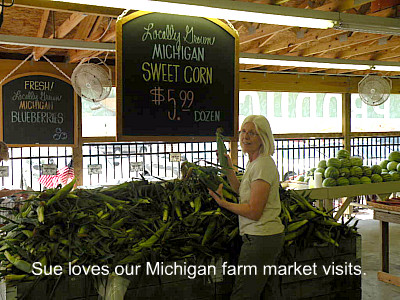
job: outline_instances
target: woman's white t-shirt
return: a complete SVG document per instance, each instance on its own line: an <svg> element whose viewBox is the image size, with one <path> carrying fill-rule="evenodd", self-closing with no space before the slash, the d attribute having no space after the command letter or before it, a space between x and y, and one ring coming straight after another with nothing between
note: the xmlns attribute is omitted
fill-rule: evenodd
<svg viewBox="0 0 400 300"><path fill-rule="evenodd" d="M279 217L281 210L281 206L279 194L279 177L276 165L271 156L263 154L261 154L253 161L248 163L239 188L240 203L249 203L251 192L251 183L256 180L262 180L270 184L271 187L267 203L262 214L261 218L257 221L252 220L243 216L239 216L239 229L241 235L247 234L252 235L272 235L281 233L284 231L284 227Z"/></svg>

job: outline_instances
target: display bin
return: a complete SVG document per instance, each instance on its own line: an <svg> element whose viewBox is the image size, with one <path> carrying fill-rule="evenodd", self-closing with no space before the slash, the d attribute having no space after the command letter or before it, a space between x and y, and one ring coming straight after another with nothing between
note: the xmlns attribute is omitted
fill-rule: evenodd
<svg viewBox="0 0 400 300"><path fill-rule="evenodd" d="M325 275L323 267L335 264L335 266L349 264L361 266L361 235L354 235L353 237L340 240L338 248L330 244L318 245L302 249L294 245L287 247L280 258L278 265L291 265L295 262L299 265L311 265L316 264L316 274L308 275L286 275L280 276L280 299L294 300L299 299L337 299L341 297L349 299L361 299L361 275ZM217 267L217 275L210 278L203 276L198 276L194 279L190 279L185 275L166 276L143 275L128 276L131 281L124 299L229 299L234 281L234 276L223 276ZM64 300L98 299L98 293L94 288L92 280L88 277L82 276L72 276L61 279L55 291L53 299ZM35 288L29 291L25 299L38 300L48 299L55 282L54 280L41 280ZM7 286L7 300L16 299L21 299L22 295L30 289L32 283L21 283L16 286ZM268 295L265 295L264 299L268 299Z"/></svg>
<svg viewBox="0 0 400 300"><path fill-rule="evenodd" d="M131 281L126 292L124 299L211 299L229 299L234 280L234 276L223 276L218 267L216 276L198 276L194 279L190 279L185 275L145 275L123 276ZM31 300L56 299L59 300L80 300L87 299L94 300L100 299L98 293L94 287L92 279L88 276L63 276L54 292L53 297L49 298L56 281L50 278L40 281L33 289L31 282L20 283L14 286L2 284L2 294L7 293L6 300L20 299L25 295L24 299Z"/></svg>
<svg viewBox="0 0 400 300"><path fill-rule="evenodd" d="M303 249L297 247L293 245L287 247L280 259L279 265L294 265L294 261L297 265L307 265L311 266L315 263L316 267L316 271L309 275L287 275L281 276L281 294L280 299L294 300L295 299L336 299L340 298L353 299L361 299L361 283L362 270L360 272L361 264L361 236L357 234L350 238L341 239L337 248L333 244L316 246ZM330 273L326 275L323 267L334 266L337 268L340 266L347 266L341 275ZM360 273L359 275L350 275L349 264L359 267L358 271L352 268L351 273ZM336 273L339 270L335 269Z"/></svg>

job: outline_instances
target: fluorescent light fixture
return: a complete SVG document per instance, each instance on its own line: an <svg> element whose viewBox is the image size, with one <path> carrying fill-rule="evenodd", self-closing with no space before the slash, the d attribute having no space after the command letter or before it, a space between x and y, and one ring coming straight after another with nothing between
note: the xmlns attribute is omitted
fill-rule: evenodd
<svg viewBox="0 0 400 300"><path fill-rule="evenodd" d="M104 0L69 0L60 2L78 3L81 4L137 10L193 16L215 18L231 20L271 24L312 28L322 28L320 29L332 28L338 19L339 13L294 8L262 4L237 1L217 0L159 0L155 1L151 0L120 0L116 1Z"/></svg>
<svg viewBox="0 0 400 300"><path fill-rule="evenodd" d="M254 54L249 53L240 53L239 63L242 64L265 65L274 66L301 67L312 68L335 69L356 70L371 70L395 72L400 72L400 63L394 62L374 61L347 59L334 59L311 57L295 57L280 55Z"/></svg>
<svg viewBox="0 0 400 300"><path fill-rule="evenodd" d="M336 29L350 31L354 31L372 33L381 34L400 35L400 23L399 19L391 18L377 17L371 16L340 13L339 19L335 24L334 28Z"/></svg>

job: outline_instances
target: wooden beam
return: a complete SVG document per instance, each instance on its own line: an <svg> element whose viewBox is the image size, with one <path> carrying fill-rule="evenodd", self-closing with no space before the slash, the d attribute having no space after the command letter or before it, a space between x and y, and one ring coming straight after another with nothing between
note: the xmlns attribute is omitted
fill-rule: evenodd
<svg viewBox="0 0 400 300"><path fill-rule="evenodd" d="M104 17L100 16L96 19L95 25L94 23L92 30L86 40L91 41L95 40L95 39L100 37L101 36L101 32L99 32L99 29L103 20L103 18ZM96 34L100 34L99 35L95 37Z"/></svg>
<svg viewBox="0 0 400 300"><path fill-rule="evenodd" d="M40 23L38 31L36 36L39 37L43 37L44 35L45 30L48 20L50 12L50 10L44 10L43 13Z"/></svg>
<svg viewBox="0 0 400 300"><path fill-rule="evenodd" d="M100 55L100 54L104 52L99 51L81 50L73 50L69 51L69 62L73 63L79 61L84 58L88 58ZM115 36L116 32L115 28L116 24L116 20L111 20L112 23L111 23L110 27L105 34L104 33L104 32L99 36L95 38L99 38L103 33L104 35L101 39L101 42L109 42L115 40ZM94 36L90 38L90 39L94 38Z"/></svg>
<svg viewBox="0 0 400 300"><path fill-rule="evenodd" d="M63 39L61 38L63 38L83 20L87 16L81 13L74 13L57 29L56 34L57 38ZM38 60L51 48L45 48L35 47L33 51L34 51L35 54L33 59ZM54 34L53 34L48 38L54 38Z"/></svg>
<svg viewBox="0 0 400 300"><path fill-rule="evenodd" d="M123 9L97 6L57 1L49 0L15 0L14 6L18 7L24 7L38 9L46 9L54 11L58 11L74 13L81 13L98 15L103 16L118 17L123 11ZM6 0L5 3L7 4L11 4L11 0Z"/></svg>
<svg viewBox="0 0 400 300"><path fill-rule="evenodd" d="M256 72L240 72L240 90L251 91L268 91L297 92L340 93L358 93L358 83L362 77L331 76L309 75L301 74L297 75L291 74L276 74ZM400 94L400 79L392 78L392 94Z"/></svg>
<svg viewBox="0 0 400 300"><path fill-rule="evenodd" d="M342 129L343 137L344 149L348 150L349 152L351 149L351 94L349 93L346 93L342 94Z"/></svg>
<svg viewBox="0 0 400 300"><path fill-rule="evenodd" d="M88 16L80 22L76 32L75 31L74 39L81 40L86 40L92 30L97 18L97 16L91 15L89 16Z"/></svg>
<svg viewBox="0 0 400 300"><path fill-rule="evenodd" d="M338 55L339 58L348 58L364 54L369 53L376 51L381 51L397 47L399 47L400 39L399 37L393 37L392 39L386 42L386 44L378 45L380 44L370 45L359 45L349 50L341 51Z"/></svg>
<svg viewBox="0 0 400 300"><path fill-rule="evenodd" d="M400 287L400 277L393 275L390 274L385 272L379 271L378 272L377 277L379 278L377 279L386 283L392 284Z"/></svg>
<svg viewBox="0 0 400 300"><path fill-rule="evenodd" d="M256 30L254 34L241 35L239 38L240 45L243 46L248 43L267 37L277 32L284 31L288 29L288 27L287 26L275 25L261 25L261 27L257 29Z"/></svg>
<svg viewBox="0 0 400 300"><path fill-rule="evenodd" d="M352 46L369 41L377 40L383 37L380 35L364 33L360 33L356 32L351 36L347 38L347 41L341 41L337 38L331 41L326 43L322 43L308 48L302 51L302 53L297 53L303 56L310 56L322 53L326 51L331 51L341 49L347 47Z"/></svg>

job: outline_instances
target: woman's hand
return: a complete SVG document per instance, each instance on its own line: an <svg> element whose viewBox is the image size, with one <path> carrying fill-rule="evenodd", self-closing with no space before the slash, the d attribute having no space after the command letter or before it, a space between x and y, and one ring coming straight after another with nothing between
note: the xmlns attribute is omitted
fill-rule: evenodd
<svg viewBox="0 0 400 300"><path fill-rule="evenodd" d="M222 194L223 184L221 183L218 188L216 192L215 192L208 188L209 193L218 204L219 206L224 207L224 205L227 201L222 197Z"/></svg>

